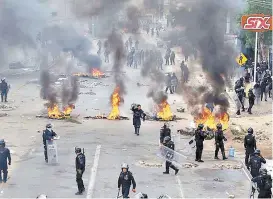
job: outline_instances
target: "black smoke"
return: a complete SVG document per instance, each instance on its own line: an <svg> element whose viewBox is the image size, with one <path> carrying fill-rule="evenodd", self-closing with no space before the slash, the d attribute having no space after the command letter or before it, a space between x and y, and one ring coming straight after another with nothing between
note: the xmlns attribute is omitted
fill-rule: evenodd
<svg viewBox="0 0 273 199"><path fill-rule="evenodd" d="M40 92L41 98L48 101L50 107L54 106L57 102L58 104L57 95L57 91L55 87L54 86L54 81L51 77L53 76L46 70L45 70L41 72L40 80L41 88Z"/></svg>
<svg viewBox="0 0 273 199"><path fill-rule="evenodd" d="M194 101L195 104L202 104L212 102L216 105L220 105L223 111L227 111L229 107L228 98L222 93L225 93L226 85L231 70L234 64L234 53L233 48L225 43L224 40L226 21L226 15L228 11L228 1L206 0L208 1L201 1L197 4L193 4L189 5L190 9L181 8L175 11L176 23L185 27L184 35L189 45L198 52L200 59L200 63L208 81L211 87L204 89L203 87L199 88L194 88L183 86L184 90L187 90L188 100L189 104L192 104L192 96L199 95Z"/></svg>
<svg viewBox="0 0 273 199"><path fill-rule="evenodd" d="M69 82L64 82L62 88L62 93L61 98L63 107L64 106L74 104L78 98L79 94L79 85L78 78L74 76L73 76L67 81Z"/></svg>

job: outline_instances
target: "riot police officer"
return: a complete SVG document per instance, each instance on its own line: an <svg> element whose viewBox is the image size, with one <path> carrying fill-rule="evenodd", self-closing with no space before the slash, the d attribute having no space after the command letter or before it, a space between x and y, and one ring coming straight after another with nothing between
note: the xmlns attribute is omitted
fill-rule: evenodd
<svg viewBox="0 0 273 199"><path fill-rule="evenodd" d="M265 169L261 169L260 171L260 175L252 179L252 182L257 183L258 191L259 193L258 198L271 198L271 194L272 194L271 190L272 186L272 180L271 176L267 174L267 170Z"/></svg>
<svg viewBox="0 0 273 199"><path fill-rule="evenodd" d="M56 138L57 134L52 130L52 126L51 124L47 124L46 126L46 130L43 131L43 138L44 150L44 154L46 163L48 163L47 147L47 141L52 141L55 136Z"/></svg>
<svg viewBox="0 0 273 199"><path fill-rule="evenodd" d="M146 114L144 112L141 108L141 105L138 104L137 107L133 106L131 110L133 111L133 123L135 130L135 134L139 136L139 132L141 124L141 118L142 118L144 122L145 120Z"/></svg>
<svg viewBox="0 0 273 199"><path fill-rule="evenodd" d="M179 169L174 166L170 161L166 160L165 164L166 170L166 171L162 173L164 174L169 174L169 168L173 168L171 169L175 170L175 176L178 173ZM171 142L171 138L170 136L166 136L163 141L164 146L165 146L173 150L174 152L175 146L173 142L172 140ZM168 157L167 158L168 160Z"/></svg>
<svg viewBox="0 0 273 199"><path fill-rule="evenodd" d="M169 127L169 125L166 121L163 126L160 130L160 144L163 144L164 138L168 136L171 137L171 131Z"/></svg>
<svg viewBox="0 0 273 199"><path fill-rule="evenodd" d="M254 151L254 155L250 157L249 164L248 162L247 168L250 169L250 172L253 178L258 176L259 175L259 171L261 168L262 163L266 164L266 160L261 156L260 151L261 150L257 149Z"/></svg>
<svg viewBox="0 0 273 199"><path fill-rule="evenodd" d="M251 128L248 129L248 134L246 135L244 139L245 155L245 164L247 167L250 155L254 153L254 151L256 148L256 140L254 135L253 134L253 129Z"/></svg>
<svg viewBox="0 0 273 199"><path fill-rule="evenodd" d="M136 183L134 178L132 174L129 170L129 168L128 164L124 163L121 166L122 171L121 172L118 179L118 187L119 191L121 186L122 188L122 192L123 198L129 198L129 195L131 184L133 184L133 188L132 191L135 192L136 192Z"/></svg>
<svg viewBox="0 0 273 199"><path fill-rule="evenodd" d="M205 162L200 158L202 158L203 144L204 140L206 137L206 133L207 132L203 131L204 126L203 124L199 124L196 130L195 131L196 150L196 156L195 161L201 162Z"/></svg>
<svg viewBox="0 0 273 199"><path fill-rule="evenodd" d="M4 182L5 184L7 180L8 169L8 166L9 165L11 165L11 158L9 149L5 147L5 142L2 138L0 141L0 183ZM3 179L2 176L2 171L3 173ZM7 164L7 159L8 161L8 165Z"/></svg>
<svg viewBox="0 0 273 199"><path fill-rule="evenodd" d="M85 170L85 156L83 152L82 154L81 148L77 147L75 147L76 159L75 164L76 162L76 180L78 188L78 193L77 191L76 195L81 195L85 190L84 184L83 183L82 176Z"/></svg>
<svg viewBox="0 0 273 199"><path fill-rule="evenodd" d="M222 126L222 124L218 123L216 127L217 127L217 130L215 132L215 143L216 147L215 151L215 155L214 159L219 159L218 156L219 149L221 149L221 153L222 153L223 160L227 159L225 155L224 142L225 140L226 142L226 139L223 133Z"/></svg>

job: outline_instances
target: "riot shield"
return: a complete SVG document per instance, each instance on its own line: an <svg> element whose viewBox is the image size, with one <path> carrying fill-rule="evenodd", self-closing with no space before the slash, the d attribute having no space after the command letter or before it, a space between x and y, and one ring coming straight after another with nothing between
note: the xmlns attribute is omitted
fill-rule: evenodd
<svg viewBox="0 0 273 199"><path fill-rule="evenodd" d="M47 147L48 163L51 164L57 164L58 162L57 144L56 142L58 141L55 140L47 140L46 143Z"/></svg>
<svg viewBox="0 0 273 199"><path fill-rule="evenodd" d="M156 154L158 157L167 161L169 161L179 166L183 166L181 165L185 163L186 162L190 162L187 160L187 156L186 156L175 151L163 145L162 144Z"/></svg>

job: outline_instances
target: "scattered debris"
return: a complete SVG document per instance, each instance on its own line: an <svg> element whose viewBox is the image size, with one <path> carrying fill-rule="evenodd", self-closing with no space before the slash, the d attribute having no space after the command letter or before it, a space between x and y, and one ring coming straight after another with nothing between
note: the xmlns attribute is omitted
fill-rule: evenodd
<svg viewBox="0 0 273 199"><path fill-rule="evenodd" d="M185 112L185 108L177 108L177 112L185 113L183 112Z"/></svg>
<svg viewBox="0 0 273 199"><path fill-rule="evenodd" d="M35 84L39 84L40 83L38 79L33 79L28 81L27 80L27 84L31 84L31 83Z"/></svg>
<svg viewBox="0 0 273 199"><path fill-rule="evenodd" d="M149 163L142 160L137 163L136 164L142 167L157 168L163 167L162 166L162 164L160 163Z"/></svg>
<svg viewBox="0 0 273 199"><path fill-rule="evenodd" d="M87 116L83 118L85 119L108 119L106 115L100 115L96 116ZM119 117L114 120L129 120L129 118L127 117L121 116L117 116Z"/></svg>
<svg viewBox="0 0 273 199"><path fill-rule="evenodd" d="M212 180L219 182L223 182L225 181L219 178L215 178Z"/></svg>
<svg viewBox="0 0 273 199"><path fill-rule="evenodd" d="M234 169L235 170L242 169L242 165L240 164L215 164L214 163L213 168L226 169Z"/></svg>
<svg viewBox="0 0 273 199"><path fill-rule="evenodd" d="M166 121L164 122L169 121L173 121L182 120L186 120L186 118L181 118L175 115L174 114L170 120L165 120L161 118L159 118L155 115L156 116L152 116L148 114L147 114L145 118L147 121Z"/></svg>
<svg viewBox="0 0 273 199"><path fill-rule="evenodd" d="M12 110L13 110L17 108L18 107L7 106L9 105L4 104L0 104L0 109L7 110L5 111Z"/></svg>
<svg viewBox="0 0 273 199"><path fill-rule="evenodd" d="M267 140L269 140L269 137L264 134L266 133L260 130L259 130L257 131L256 132L256 136L255 136L257 141L259 142Z"/></svg>
<svg viewBox="0 0 273 199"><path fill-rule="evenodd" d="M184 163L186 164L182 164L182 168L194 168L198 166L198 164L188 163Z"/></svg>
<svg viewBox="0 0 273 199"><path fill-rule="evenodd" d="M4 117L9 115L6 113L0 113L0 117Z"/></svg>
<svg viewBox="0 0 273 199"><path fill-rule="evenodd" d="M230 130L233 136L234 136L233 139L235 141L240 143L243 142L245 135L247 134L246 130L245 130L240 126L234 126L236 127L231 127Z"/></svg>
<svg viewBox="0 0 273 199"><path fill-rule="evenodd" d="M195 134L195 129L193 128L187 128L186 126L186 129L180 129L176 131L182 135L190 136L194 136Z"/></svg>
<svg viewBox="0 0 273 199"><path fill-rule="evenodd" d="M91 91L88 92L80 92L79 95L83 94L90 95L95 95L97 94Z"/></svg>
<svg viewBox="0 0 273 199"><path fill-rule="evenodd" d="M142 84L138 82L137 81L137 86L150 86L148 85Z"/></svg>

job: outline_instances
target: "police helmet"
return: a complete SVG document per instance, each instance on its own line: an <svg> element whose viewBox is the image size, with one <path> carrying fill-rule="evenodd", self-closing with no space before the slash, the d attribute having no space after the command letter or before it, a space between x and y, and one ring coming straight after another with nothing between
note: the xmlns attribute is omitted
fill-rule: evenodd
<svg viewBox="0 0 273 199"><path fill-rule="evenodd" d="M217 129L222 129L222 125L223 124L219 123L216 125Z"/></svg>
<svg viewBox="0 0 273 199"><path fill-rule="evenodd" d="M81 153L81 148L77 147L75 147L75 153Z"/></svg>
<svg viewBox="0 0 273 199"><path fill-rule="evenodd" d="M251 127L248 129L248 133L253 134L253 129Z"/></svg>
<svg viewBox="0 0 273 199"><path fill-rule="evenodd" d="M164 125L166 128L169 128L169 123L167 122L165 122Z"/></svg>
<svg viewBox="0 0 273 199"><path fill-rule="evenodd" d="M47 128L52 128L52 125L51 124L47 124L46 127Z"/></svg>
<svg viewBox="0 0 273 199"><path fill-rule="evenodd" d="M37 196L36 199L46 199L48 197L44 194L41 194Z"/></svg>
<svg viewBox="0 0 273 199"><path fill-rule="evenodd" d="M257 148L254 152L254 154L260 154L262 152L258 149Z"/></svg>
<svg viewBox="0 0 273 199"><path fill-rule="evenodd" d="M1 146L5 147L5 143L4 139L0 139L0 146Z"/></svg>
<svg viewBox="0 0 273 199"><path fill-rule="evenodd" d="M241 76L240 81L244 81L244 78L242 77Z"/></svg>
<svg viewBox="0 0 273 199"><path fill-rule="evenodd" d="M171 139L171 137L170 136L166 136L163 141L163 143L168 143Z"/></svg>
<svg viewBox="0 0 273 199"><path fill-rule="evenodd" d="M129 167L127 163L122 163L121 168L123 169L126 168L124 169L129 169Z"/></svg>
<svg viewBox="0 0 273 199"><path fill-rule="evenodd" d="M204 127L204 125L202 124L198 124L198 128L201 129L205 128Z"/></svg>

